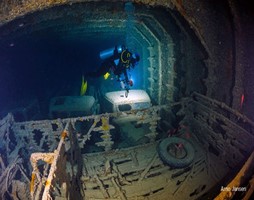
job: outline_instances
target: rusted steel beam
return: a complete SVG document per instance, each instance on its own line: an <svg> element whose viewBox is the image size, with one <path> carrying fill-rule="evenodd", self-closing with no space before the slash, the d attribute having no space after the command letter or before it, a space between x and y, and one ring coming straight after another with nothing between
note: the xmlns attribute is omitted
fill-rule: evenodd
<svg viewBox="0 0 254 200"><path fill-rule="evenodd" d="M54 175L57 169L57 164L60 157L60 153L64 143L65 139L69 133L68 131L69 129L69 123L67 123L66 126L61 135L61 139L59 143L57 148L54 153L55 154L54 159L51 166L48 177L46 181L46 182L42 198L42 200L47 200L48 198L51 185Z"/></svg>
<svg viewBox="0 0 254 200"><path fill-rule="evenodd" d="M1 25L15 19L16 18L20 16L26 15L27 13L31 13L40 10L58 5L68 3L66 2L70 2L70 0L26 0L22 1L16 0L9 1L11 0L2 0L0 3L0 25Z"/></svg>
<svg viewBox="0 0 254 200"><path fill-rule="evenodd" d="M254 122L244 115L238 111L226 105L226 104L216 100L200 94L195 92L194 91L193 96L195 96L201 99L202 100L204 100L209 102L214 105L218 106L220 109L225 110L231 113L237 117L237 118L241 118L243 121L247 122L252 126L254 127Z"/></svg>
<svg viewBox="0 0 254 200"><path fill-rule="evenodd" d="M30 190L31 198L34 199L35 195L36 188L35 187L35 183L36 181L40 181L40 177L38 177L38 170L39 172L37 165L38 160L41 160L49 164L51 164L51 168L50 169L49 174L46 181L44 190L42 198L42 200L47 200L49 196L49 192L54 175L57 169L57 167L56 166L59 159L61 150L63 147L64 142L66 137L68 133L69 123L67 123L61 135L61 138L57 148L53 153L39 153L41 152L31 154L30 161L33 168L32 176L31 177Z"/></svg>
<svg viewBox="0 0 254 200"><path fill-rule="evenodd" d="M221 192L215 199L216 200L220 200L231 199L233 198L236 191L244 191L247 189L243 187L241 187L245 180L249 178L248 175L249 173L250 175L254 168L254 153L253 151L250 157L249 157L247 161L235 177L226 187L223 187L222 185Z"/></svg>

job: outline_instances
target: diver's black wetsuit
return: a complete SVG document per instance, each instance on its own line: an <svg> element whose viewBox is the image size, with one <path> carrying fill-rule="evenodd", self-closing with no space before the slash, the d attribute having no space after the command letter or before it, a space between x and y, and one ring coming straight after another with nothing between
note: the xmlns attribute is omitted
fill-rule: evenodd
<svg viewBox="0 0 254 200"><path fill-rule="evenodd" d="M98 77L103 75L110 71L112 71L114 74L119 76L120 74L125 73L127 74L126 70L130 65L133 67L134 67L134 63L132 62L133 60L131 56L133 54L126 49L124 49L125 53L124 51L125 54L129 54L129 58L124 58L125 64L121 58L122 51L121 53L118 53L116 49L114 51L114 55L110 57L103 61L100 67L97 71L87 73L86 75L89 77ZM116 60L119 59L119 63L117 65L114 61Z"/></svg>
<svg viewBox="0 0 254 200"><path fill-rule="evenodd" d="M111 70L109 69L115 68L116 66L114 62L115 61L111 59L113 58L110 58L106 59L106 60L102 62L101 67L96 71L87 73L86 75L85 73L85 77L89 77L96 78L101 76L105 74Z"/></svg>
<svg viewBox="0 0 254 200"><path fill-rule="evenodd" d="M127 69L134 68L136 64L139 60L139 57L135 58L133 58L132 53L126 49L124 46L122 51L120 53L117 51L117 47L116 46L113 54L114 55L104 60L101 65L99 69L96 71L85 74L85 77L90 77L94 78L99 77L106 74L106 73L111 71L112 72L117 76L118 81L123 81L125 85L126 89L129 89L129 79L127 71ZM122 74L124 75L124 79L122 80L119 79L121 75Z"/></svg>

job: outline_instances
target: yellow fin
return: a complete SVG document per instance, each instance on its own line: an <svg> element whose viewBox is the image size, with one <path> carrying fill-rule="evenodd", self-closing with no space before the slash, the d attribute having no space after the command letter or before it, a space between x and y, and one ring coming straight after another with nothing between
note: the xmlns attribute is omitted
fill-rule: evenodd
<svg viewBox="0 0 254 200"><path fill-rule="evenodd" d="M84 81L84 76L82 76L82 80L80 92L80 96L86 95L85 94L87 90L87 81Z"/></svg>
<svg viewBox="0 0 254 200"><path fill-rule="evenodd" d="M110 77L110 73L106 72L108 73L104 74L104 78L105 80L108 79L109 75Z"/></svg>

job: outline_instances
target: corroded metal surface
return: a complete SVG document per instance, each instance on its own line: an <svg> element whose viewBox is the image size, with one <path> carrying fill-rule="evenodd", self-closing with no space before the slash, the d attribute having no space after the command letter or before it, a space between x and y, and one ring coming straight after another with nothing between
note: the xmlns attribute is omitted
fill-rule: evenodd
<svg viewBox="0 0 254 200"><path fill-rule="evenodd" d="M1 9L0 16L0 23L2 24L12 20L16 18L17 17L25 15L25 14L48 8L59 5L68 4L70 5L74 3L83 2L99 2L99 0L26 0L22 1L14 0L4 0L0 2L0 11ZM172 5L171 1L166 1L162 0L156 1L152 0L148 1L144 0L138 1L139 0L135 1L138 3L152 5L157 5L172 6ZM116 0L109 0L107 1L103 1L106 2L116 2ZM121 1L125 2L124 0Z"/></svg>
<svg viewBox="0 0 254 200"><path fill-rule="evenodd" d="M8 194L11 198L22 184L28 186L23 188L22 195L29 194L29 177L32 173L30 191L40 191L33 199L40 198L44 189L48 187L48 179L52 185L47 192L47 197L70 198L103 199L144 199L148 197L154 199L196 199L217 186L219 191L221 185L216 185L223 180L230 181L230 177L226 177L235 169L244 161L253 149L252 145L254 140L254 123L245 116L225 104L196 93L194 95L170 106L162 106L152 107L147 110L141 110L119 113L107 113L101 115L64 119L22 122L16 123L10 115L0 121L1 135L5 150L9 148L7 161L1 161L1 169L0 183L3 200ZM154 140L154 136L150 138L150 142L126 148L109 149L107 144L102 152L94 153L81 153L81 149L87 146L92 134L101 134L105 144L109 142L110 147L113 140L108 140L111 131L113 118L134 117L142 124L147 123L151 125L150 130L154 134L156 122L161 119L156 115L164 109L169 110L176 106L182 106L176 115L182 118L177 136L189 140L195 148L195 158L192 164L183 168L177 169L164 164L159 157L156 147L162 138ZM36 173L27 169L26 160L30 155ZM88 124L86 133L79 130L79 126L82 121ZM38 159L45 161L42 168L36 171ZM68 136L61 134L68 123ZM18 145L15 149L11 148L16 141ZM56 154L60 157L53 162ZM42 152L38 154L30 154L33 152ZM7 157L4 153L1 158ZM250 178L245 175L246 181ZM44 157L49 154L49 159ZM66 142L62 141L66 136ZM39 177L35 174L39 171ZM31 199L28 195L25 199ZM64 147L59 150L59 146Z"/></svg>
<svg viewBox="0 0 254 200"><path fill-rule="evenodd" d="M25 15L25 14L33 12L54 6L63 4L67 2L69 0L27 0L23 1L13 0L2 0L0 4L1 11L0 14L0 20L1 24L5 23L14 19L21 16Z"/></svg>
<svg viewBox="0 0 254 200"><path fill-rule="evenodd" d="M244 184L245 184L244 182L250 178L249 175L250 174L251 174L254 168L254 153L253 151L251 155L249 158L246 162L233 180L225 187L226 189L223 188L221 192L215 199L216 200L233 199L234 195L238 192L245 192L247 191L247 187L240 187ZM244 200L246 200L250 199L250 195L252 194L253 190L253 180L250 181L252 181L250 191L249 189L250 193L249 192L248 196L249 197L245 196Z"/></svg>

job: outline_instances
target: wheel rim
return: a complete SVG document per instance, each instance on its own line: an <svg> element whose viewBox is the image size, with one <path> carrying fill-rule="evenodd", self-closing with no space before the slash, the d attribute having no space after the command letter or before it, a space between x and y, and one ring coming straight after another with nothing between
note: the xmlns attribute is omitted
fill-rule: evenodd
<svg viewBox="0 0 254 200"><path fill-rule="evenodd" d="M187 152L182 143L173 143L169 145L167 149L168 154L169 154L174 157L178 159L182 159L186 157L187 156Z"/></svg>

